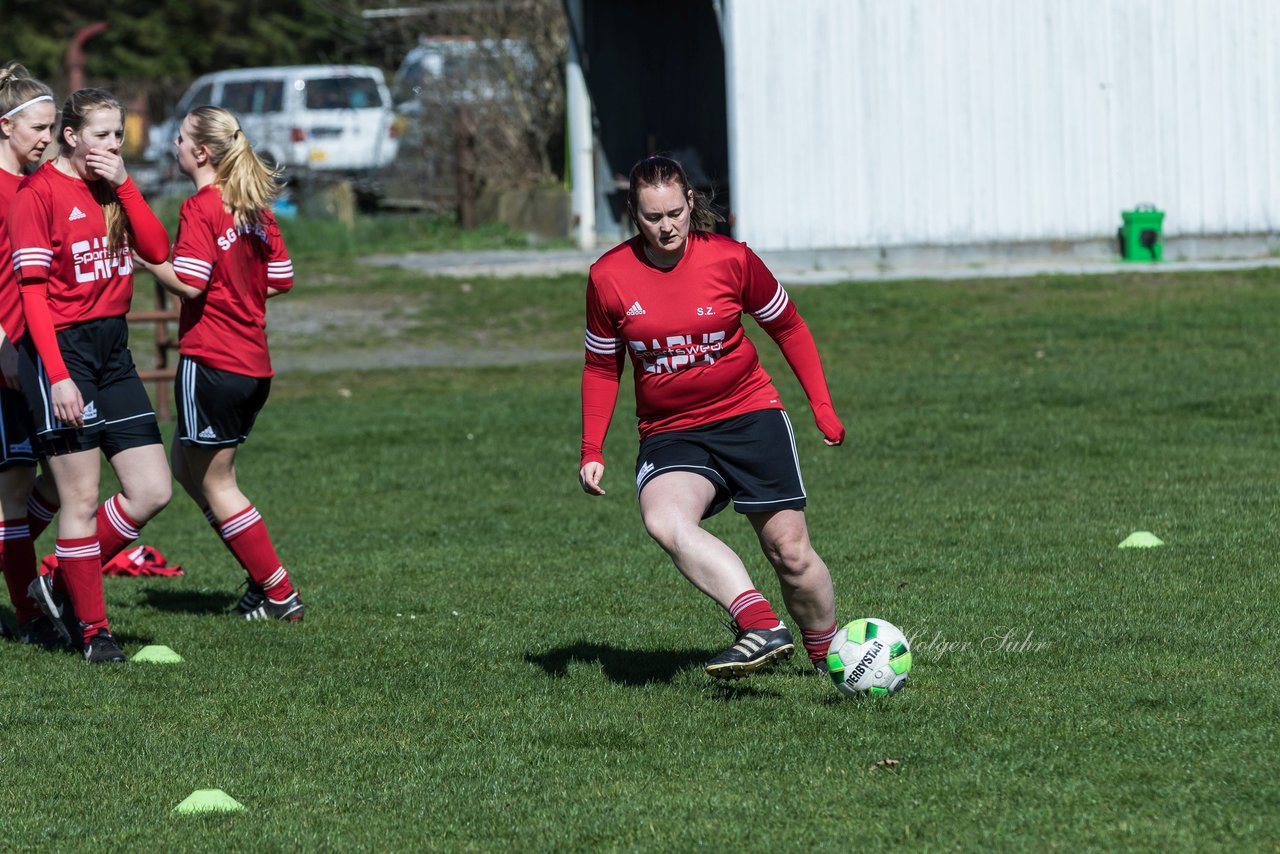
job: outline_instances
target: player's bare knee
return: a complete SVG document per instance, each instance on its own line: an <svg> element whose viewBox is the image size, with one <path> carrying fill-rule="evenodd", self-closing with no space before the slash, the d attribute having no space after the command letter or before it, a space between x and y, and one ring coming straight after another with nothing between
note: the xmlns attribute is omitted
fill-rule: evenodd
<svg viewBox="0 0 1280 854"><path fill-rule="evenodd" d="M170 480L164 480L149 484L144 488L134 490L132 494L126 493L125 498L139 520L149 519L157 514L168 505L172 497L172 485Z"/></svg>
<svg viewBox="0 0 1280 854"><path fill-rule="evenodd" d="M763 544L764 553L782 580L798 579L805 575L814 563L815 554L806 536L802 532L797 535L781 537Z"/></svg>
<svg viewBox="0 0 1280 854"><path fill-rule="evenodd" d="M676 526L669 515L659 512L652 512L644 515L643 520L647 534L667 551L671 551L674 547L676 538L675 534Z"/></svg>

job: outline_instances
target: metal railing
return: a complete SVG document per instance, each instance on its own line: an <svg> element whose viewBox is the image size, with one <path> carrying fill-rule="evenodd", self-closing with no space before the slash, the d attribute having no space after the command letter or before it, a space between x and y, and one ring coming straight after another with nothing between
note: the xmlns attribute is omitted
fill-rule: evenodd
<svg viewBox="0 0 1280 854"><path fill-rule="evenodd" d="M179 307L169 308L169 296L157 280L155 286L155 308L151 310L130 311L125 318L129 324L153 324L155 368L138 370L139 377L145 382L155 382L154 404L157 416L161 421L171 419L170 404L172 382L176 376L176 365L170 366L169 352L178 349L178 338L170 333L170 324L178 321L180 314Z"/></svg>

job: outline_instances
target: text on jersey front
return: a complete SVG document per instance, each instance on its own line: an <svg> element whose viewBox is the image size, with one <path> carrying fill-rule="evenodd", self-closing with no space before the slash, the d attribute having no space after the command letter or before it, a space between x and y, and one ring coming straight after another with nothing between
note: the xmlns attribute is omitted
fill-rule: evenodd
<svg viewBox="0 0 1280 854"><path fill-rule="evenodd" d="M699 334L700 342L694 343L694 334L667 336L664 344L657 339L634 341L628 341L629 346L646 373L669 373L694 366L708 366L714 363L723 347L726 336L724 331Z"/></svg>
<svg viewBox="0 0 1280 854"><path fill-rule="evenodd" d="M75 241L71 247L75 268L76 282L85 283L112 278L117 275L130 275L133 271L131 255L127 244L113 254L108 247L108 239L95 237L91 240Z"/></svg>

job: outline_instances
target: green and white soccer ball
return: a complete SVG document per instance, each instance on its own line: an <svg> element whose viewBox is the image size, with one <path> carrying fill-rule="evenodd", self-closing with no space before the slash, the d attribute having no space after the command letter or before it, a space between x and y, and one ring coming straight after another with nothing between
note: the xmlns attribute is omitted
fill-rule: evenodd
<svg viewBox="0 0 1280 854"><path fill-rule="evenodd" d="M906 683L912 662L912 658L907 638L896 626L884 620L869 618L854 621L841 628L832 640L827 657L828 673L838 691L849 696L878 695L891 694L901 689Z"/></svg>

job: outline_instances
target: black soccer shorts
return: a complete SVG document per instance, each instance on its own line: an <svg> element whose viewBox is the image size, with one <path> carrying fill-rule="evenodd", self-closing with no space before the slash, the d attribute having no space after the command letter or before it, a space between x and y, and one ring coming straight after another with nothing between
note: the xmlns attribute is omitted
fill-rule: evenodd
<svg viewBox="0 0 1280 854"><path fill-rule="evenodd" d="M670 471L688 471L705 477L715 485L717 493L702 518L709 518L727 507L731 500L738 513L768 512L785 509L802 509L807 503L791 424L785 410L769 409L749 413L696 428L650 435L641 441L636 464L637 496L653 478Z"/></svg>
<svg viewBox="0 0 1280 854"><path fill-rule="evenodd" d="M86 321L59 331L57 339L64 362L84 401L84 426L76 428L59 421L53 413L51 390L48 375L29 334L21 341L19 366L24 395L33 420L41 451L53 455L100 448L109 457L125 449L161 443L159 427L150 399L138 374L128 347L128 324L123 316Z"/></svg>
<svg viewBox="0 0 1280 854"><path fill-rule="evenodd" d="M34 446L31 416L24 397L19 391L5 387L0 389L0 472L15 467L34 467L40 454Z"/></svg>
<svg viewBox="0 0 1280 854"><path fill-rule="evenodd" d="M179 361L175 383L175 396L178 414L177 438L186 446L233 446L244 442L250 433L257 416L267 401L271 385L271 377L254 377L210 367L182 355Z"/></svg>

